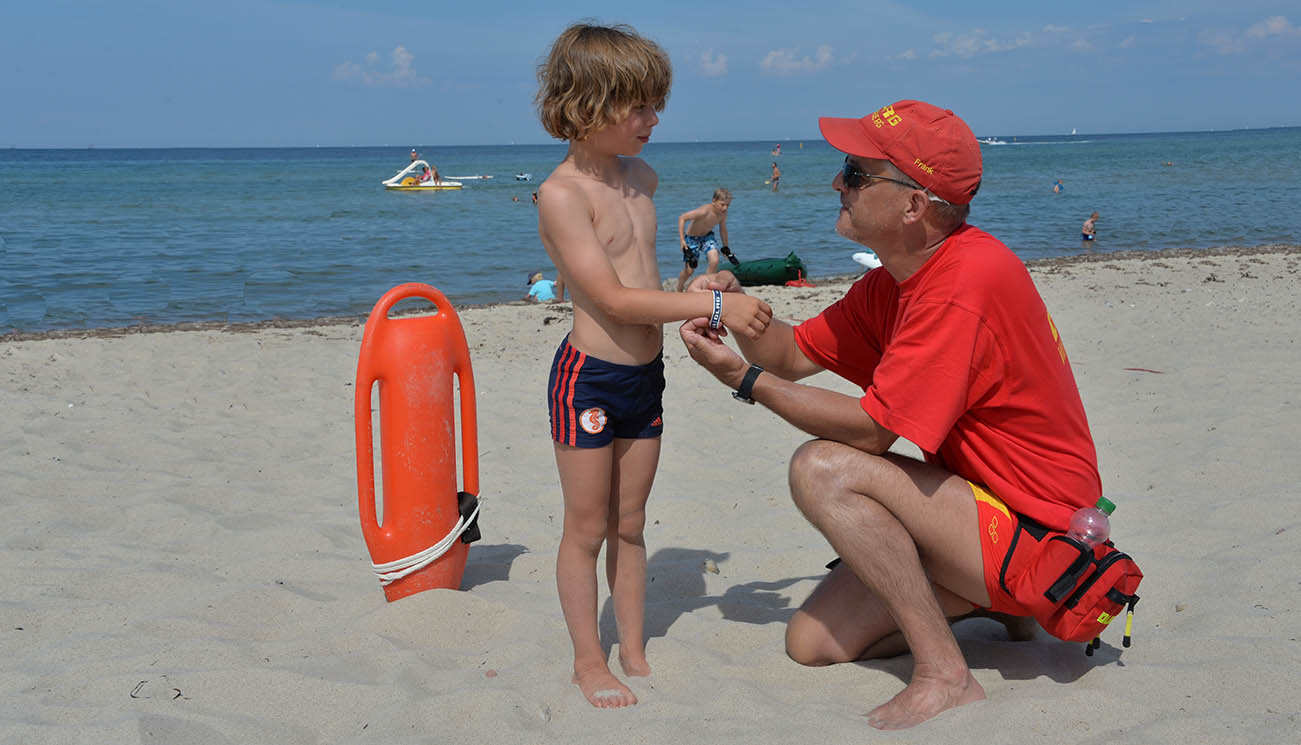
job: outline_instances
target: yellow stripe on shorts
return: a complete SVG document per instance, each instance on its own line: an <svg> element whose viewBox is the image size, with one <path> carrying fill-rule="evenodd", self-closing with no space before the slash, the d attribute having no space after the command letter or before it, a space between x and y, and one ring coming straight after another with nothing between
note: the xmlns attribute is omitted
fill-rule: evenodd
<svg viewBox="0 0 1301 745"><path fill-rule="evenodd" d="M1010 511L1003 502L982 487L972 482L968 482L975 499L979 502L984 502L1000 511L1010 520L1012 517Z"/></svg>

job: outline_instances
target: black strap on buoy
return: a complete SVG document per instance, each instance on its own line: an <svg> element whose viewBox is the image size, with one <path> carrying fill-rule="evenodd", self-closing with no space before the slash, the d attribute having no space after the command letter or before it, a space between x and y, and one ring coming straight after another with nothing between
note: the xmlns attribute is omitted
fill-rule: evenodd
<svg viewBox="0 0 1301 745"><path fill-rule="evenodd" d="M481 539L481 535L477 520L479 516L474 514L478 504L477 496L462 491L458 493L458 510L462 518L469 521L459 539L464 543L469 544ZM474 515L473 520L470 515Z"/></svg>

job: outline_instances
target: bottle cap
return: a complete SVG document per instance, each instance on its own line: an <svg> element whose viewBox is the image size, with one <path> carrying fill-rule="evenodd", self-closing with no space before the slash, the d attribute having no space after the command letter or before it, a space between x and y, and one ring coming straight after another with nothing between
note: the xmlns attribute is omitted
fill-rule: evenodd
<svg viewBox="0 0 1301 745"><path fill-rule="evenodd" d="M1101 496L1096 503L1096 508L1108 515L1111 515L1115 509L1115 504L1106 498Z"/></svg>

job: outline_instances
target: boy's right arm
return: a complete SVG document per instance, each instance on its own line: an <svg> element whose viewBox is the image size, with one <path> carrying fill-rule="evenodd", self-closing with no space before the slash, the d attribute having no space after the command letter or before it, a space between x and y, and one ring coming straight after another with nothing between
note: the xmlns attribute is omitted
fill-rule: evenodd
<svg viewBox="0 0 1301 745"><path fill-rule="evenodd" d="M542 185L546 195L539 194L539 235L559 274L564 277L572 297L575 288L594 305L594 309L615 322L627 325L671 322L710 316L713 310L713 293L674 293L623 285L593 227L594 213L591 203L577 186L563 182L548 182ZM771 319L771 308L761 300L744 295L728 293L723 296L722 320L734 334L756 339L767 327Z"/></svg>
<svg viewBox="0 0 1301 745"><path fill-rule="evenodd" d="M680 245L684 250L686 248L685 235L685 227L687 222L701 216L702 212L702 208L697 208L681 214L678 219L678 229Z"/></svg>

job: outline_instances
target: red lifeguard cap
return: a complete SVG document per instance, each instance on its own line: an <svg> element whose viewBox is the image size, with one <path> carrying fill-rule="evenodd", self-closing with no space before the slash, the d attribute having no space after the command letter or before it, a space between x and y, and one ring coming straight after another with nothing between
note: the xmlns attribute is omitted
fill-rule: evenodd
<svg viewBox="0 0 1301 745"><path fill-rule="evenodd" d="M855 156L889 161L910 177L937 196L953 204L969 204L981 183L982 163L979 145L968 125L951 111L921 101L901 100L859 119L822 117L819 124L822 135L836 149Z"/></svg>

